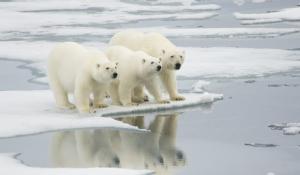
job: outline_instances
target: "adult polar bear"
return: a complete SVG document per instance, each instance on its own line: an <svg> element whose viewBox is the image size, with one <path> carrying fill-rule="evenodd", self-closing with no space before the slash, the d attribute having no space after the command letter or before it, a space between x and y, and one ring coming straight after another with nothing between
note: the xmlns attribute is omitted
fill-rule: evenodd
<svg viewBox="0 0 300 175"><path fill-rule="evenodd" d="M108 58L100 51L94 48L86 48L76 43L70 42L66 42L57 45L52 51L49 56L48 65L48 74L50 87L54 94L58 106L62 108L66 108L70 109L75 107L68 99L68 93L73 93L75 97L76 108L82 113L89 112L93 112L89 106L90 94L93 93L93 104L95 108L100 107L106 107L103 101L107 89L111 81L117 77L116 64L108 60Z"/></svg>
<svg viewBox="0 0 300 175"><path fill-rule="evenodd" d="M108 58L112 61L118 62L118 71L120 74L119 78L111 83L111 87L109 89L109 93L112 99L113 104L127 106L136 104L132 102L140 102L144 101L144 96L143 91L140 91L141 87L146 86L150 94L154 96L155 100L159 103L166 103L169 101L162 100L160 92L156 82L157 76L161 69L161 63L159 59L151 56L142 51L133 51L125 47L121 46L110 46L105 52Z"/></svg>
<svg viewBox="0 0 300 175"><path fill-rule="evenodd" d="M160 73L160 77L169 95L171 100L182 100L186 99L178 94L177 88L175 70L179 70L184 62L185 57L185 53L179 49L165 37L158 33L143 33L138 31L132 30L126 30L115 34L110 40L109 45L121 45L135 51L140 50L145 52L154 57L162 58L162 70Z"/></svg>

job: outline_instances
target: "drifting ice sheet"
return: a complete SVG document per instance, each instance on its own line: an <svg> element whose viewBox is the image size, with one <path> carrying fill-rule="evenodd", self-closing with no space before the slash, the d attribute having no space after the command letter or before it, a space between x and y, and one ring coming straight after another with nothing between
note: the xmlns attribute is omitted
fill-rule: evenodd
<svg viewBox="0 0 300 175"><path fill-rule="evenodd" d="M258 24L271 23L289 21L300 21L300 7L297 7L293 8L289 8L283 9L279 11L266 13L248 14L238 13L234 13L234 16L241 21L242 24Z"/></svg>
<svg viewBox="0 0 300 175"><path fill-rule="evenodd" d="M0 154L0 174L5 175L84 175L82 174L91 175L143 175L152 174L154 173L148 170L132 170L128 169L112 168L40 168L30 167L23 164L18 160L16 158L16 154L2 154L4 153Z"/></svg>
<svg viewBox="0 0 300 175"><path fill-rule="evenodd" d="M275 124L269 125L270 128L274 130L282 130L284 135L295 135L300 134L300 123L283 123L279 124Z"/></svg>
<svg viewBox="0 0 300 175"><path fill-rule="evenodd" d="M55 107L53 96L50 91L0 91L0 103L1 107L0 112L0 137L10 137L59 130L81 128L115 128L137 130L137 128L110 118L100 117L102 116L119 115L124 114L141 113L162 111L171 110L175 108L184 108L205 103L210 103L222 98L222 95L205 93L203 94L183 94L187 98L185 101L175 102L168 104L147 104L136 107L123 107L113 106L98 110L97 113L86 116L79 115L77 111L64 110L60 110Z"/></svg>
<svg viewBox="0 0 300 175"><path fill-rule="evenodd" d="M242 48L226 47L198 48L196 47L182 47L186 52L186 59L182 69L177 72L178 76L189 78L225 78L249 76L262 76L275 73L292 71L292 70L300 68L300 51L295 50L267 49ZM12 41L8 41L6 42L0 42L0 57L10 59L29 60L36 61L25 66L36 68L44 75L46 71L46 61L49 53L56 43L50 42L34 42ZM84 45L97 47L102 50L107 46L103 43L91 42L89 43L81 43ZM45 83L46 79L41 77L41 80ZM18 53L14 51L18 49Z"/></svg>

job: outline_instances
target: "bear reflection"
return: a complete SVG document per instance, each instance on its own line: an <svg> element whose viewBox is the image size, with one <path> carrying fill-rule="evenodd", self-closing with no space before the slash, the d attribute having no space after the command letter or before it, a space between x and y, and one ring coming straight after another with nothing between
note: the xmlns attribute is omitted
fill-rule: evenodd
<svg viewBox="0 0 300 175"><path fill-rule="evenodd" d="M159 174L170 174L175 167L184 166L186 161L185 154L176 147L176 135L178 114L170 114L166 115L157 115L150 123L148 127L146 127L145 117L133 117L119 118L120 121L145 129L148 129L152 132L142 132L111 130L106 129L90 130L82 130L63 132L54 135L52 149L52 158L54 166L59 167L116 167L136 169L150 169L154 170Z"/></svg>

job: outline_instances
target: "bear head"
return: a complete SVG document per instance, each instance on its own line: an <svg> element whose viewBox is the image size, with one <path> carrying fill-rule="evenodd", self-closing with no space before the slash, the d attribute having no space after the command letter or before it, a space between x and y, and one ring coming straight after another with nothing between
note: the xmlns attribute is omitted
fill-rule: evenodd
<svg viewBox="0 0 300 175"><path fill-rule="evenodd" d="M118 77L118 73L117 71L118 63L116 62L112 62L108 61L106 62L99 62L93 63L91 70L92 72L92 76L94 80L95 80L99 83L105 83L110 82Z"/></svg>
<svg viewBox="0 0 300 175"><path fill-rule="evenodd" d="M156 74L160 72L162 68L161 59L156 58L149 55L144 52L140 51L137 51L135 55L136 57L137 55L140 65L139 63L139 67L140 75L141 75L145 77L151 76Z"/></svg>
<svg viewBox="0 0 300 175"><path fill-rule="evenodd" d="M163 67L170 70L179 70L184 62L185 58L185 52L179 49L172 49L166 50L168 49L164 49L162 50L161 51L161 55Z"/></svg>

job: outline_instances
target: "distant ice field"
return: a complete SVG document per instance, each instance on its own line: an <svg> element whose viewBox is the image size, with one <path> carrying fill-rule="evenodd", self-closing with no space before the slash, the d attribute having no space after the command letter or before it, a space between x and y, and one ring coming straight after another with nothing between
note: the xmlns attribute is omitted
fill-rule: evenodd
<svg viewBox="0 0 300 175"><path fill-rule="evenodd" d="M121 30L130 28L148 32L152 31L162 33L180 47L186 50L186 61L182 69L176 74L181 78L187 79L194 78L231 78L255 76L260 76L296 70L300 67L299 47L300 31L298 25L268 25L244 26L242 21L265 20L276 20L272 17L298 19L297 2L292 0L283 4L281 10L277 7L279 2L261 1L233 1L229 0L223 1L210 0L205 2L196 0L177 1L145 1L120 0L104 1L59 1L55 0L46 2L38 0L31 1L9 1L0 3L0 18L2 22L0 28L0 57L6 59L14 59L32 61L31 66L38 69L43 77L38 77L35 81L46 82L45 73L46 61L49 53L56 43L66 41L75 41L85 45L98 47L103 50L112 35ZM258 13L254 5L262 7L262 12ZM255 10L255 14L249 13L248 6ZM266 14L261 14L267 11L268 4L271 12ZM285 50L287 48L292 50Z"/></svg>

